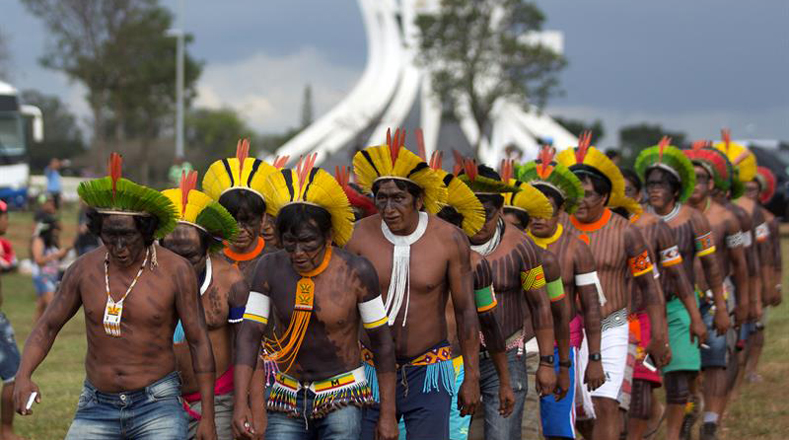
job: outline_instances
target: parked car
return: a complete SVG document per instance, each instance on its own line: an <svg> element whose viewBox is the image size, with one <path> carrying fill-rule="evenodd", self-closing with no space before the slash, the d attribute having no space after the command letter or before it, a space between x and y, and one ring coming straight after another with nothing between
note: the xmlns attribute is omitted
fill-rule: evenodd
<svg viewBox="0 0 789 440"><path fill-rule="evenodd" d="M770 169L774 174L776 178L776 191L775 195L772 199L765 207L785 222L789 220L789 142L774 140L745 140L743 141L735 141L746 146L753 152L757 159L759 165Z"/></svg>

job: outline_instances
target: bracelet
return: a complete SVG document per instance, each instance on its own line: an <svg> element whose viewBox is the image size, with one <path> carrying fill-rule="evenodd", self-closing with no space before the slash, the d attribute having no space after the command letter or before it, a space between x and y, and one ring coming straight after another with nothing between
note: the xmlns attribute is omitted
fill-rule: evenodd
<svg viewBox="0 0 789 440"><path fill-rule="evenodd" d="M590 353L588 358L590 362L591 361L601 361L602 357L600 353L599 352L597 353Z"/></svg>
<svg viewBox="0 0 789 440"><path fill-rule="evenodd" d="M540 356L539 364L544 365L552 367L554 366L554 355L548 355L546 356Z"/></svg>
<svg viewBox="0 0 789 440"><path fill-rule="evenodd" d="M558 363L560 367L565 368L570 368L572 367L572 363L571 360L561 361L561 359Z"/></svg>

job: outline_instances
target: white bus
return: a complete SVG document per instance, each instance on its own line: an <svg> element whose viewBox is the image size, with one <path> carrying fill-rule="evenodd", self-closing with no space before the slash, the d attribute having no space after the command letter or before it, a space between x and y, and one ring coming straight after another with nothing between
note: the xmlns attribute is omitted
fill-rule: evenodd
<svg viewBox="0 0 789 440"><path fill-rule="evenodd" d="M26 118L32 118L32 141L37 142L43 141L43 118L41 110L34 106L20 104L17 90L10 84L0 81L0 199L4 200L14 206L22 206L26 203L30 174L28 148L30 140L26 138Z"/></svg>

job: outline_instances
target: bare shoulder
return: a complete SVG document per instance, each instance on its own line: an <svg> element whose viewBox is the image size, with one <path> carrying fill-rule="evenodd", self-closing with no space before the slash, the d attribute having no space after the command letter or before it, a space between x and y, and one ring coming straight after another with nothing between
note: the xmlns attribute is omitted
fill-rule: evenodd
<svg viewBox="0 0 789 440"><path fill-rule="evenodd" d="M380 225L382 220L379 214L375 214L361 219L354 224L354 229L351 238L345 246L350 252L359 253L365 248L363 242L371 237L371 235L376 233L381 234L380 229Z"/></svg>
<svg viewBox="0 0 789 440"><path fill-rule="evenodd" d="M710 230L710 223L707 217L700 211L694 208L684 205L684 209L687 209L689 213L689 220L693 226L694 230Z"/></svg>
<svg viewBox="0 0 789 440"><path fill-rule="evenodd" d="M344 263L348 269L348 272L356 277L361 284L369 288L373 288L378 285L378 277L375 268L370 261L366 258L340 248L334 248L333 253L333 257L339 257ZM354 285L351 281L348 285Z"/></svg>
<svg viewBox="0 0 789 440"><path fill-rule="evenodd" d="M244 276L239 269L231 264L225 259L217 255L212 255L211 257L212 270L220 277L225 280L231 285L244 280Z"/></svg>
<svg viewBox="0 0 789 440"><path fill-rule="evenodd" d="M443 238L449 238L454 237L458 234L465 236L460 228L434 215L430 214L427 229L427 233L432 234L436 234Z"/></svg>
<svg viewBox="0 0 789 440"><path fill-rule="evenodd" d="M660 218L654 214L649 212L645 211L640 214L640 215L636 221L633 224L639 227L647 227L652 225L658 222Z"/></svg>
<svg viewBox="0 0 789 440"><path fill-rule="evenodd" d="M179 255L163 247L156 245L155 252L156 250L156 256L159 266L164 267L165 271L176 270L192 270L190 263L185 259Z"/></svg>

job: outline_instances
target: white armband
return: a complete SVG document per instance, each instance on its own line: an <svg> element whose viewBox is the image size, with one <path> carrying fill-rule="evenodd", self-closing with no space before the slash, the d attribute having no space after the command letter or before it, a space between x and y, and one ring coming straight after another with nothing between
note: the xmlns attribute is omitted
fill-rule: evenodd
<svg viewBox="0 0 789 440"><path fill-rule="evenodd" d="M755 237L757 242L761 243L767 240L770 236L769 227L766 222L759 225L755 228Z"/></svg>
<svg viewBox="0 0 789 440"><path fill-rule="evenodd" d="M575 282L576 286L594 285L596 288L600 305L603 306L607 301L604 294L598 275L596 271L588 273L581 274L575 275Z"/></svg>
<svg viewBox="0 0 789 440"><path fill-rule="evenodd" d="M374 329L387 323L388 319L382 298L380 295L373 299L359 304L357 305L362 319L363 325L365 329Z"/></svg>
<svg viewBox="0 0 789 440"><path fill-rule="evenodd" d="M263 324L267 324L270 310L270 300L268 296L258 292L250 291L243 318L244 319L258 322Z"/></svg>
<svg viewBox="0 0 789 440"><path fill-rule="evenodd" d="M752 235L751 231L746 231L748 232L742 232L742 236L743 246L744 247L746 248L751 246L752 244Z"/></svg>
<svg viewBox="0 0 789 440"><path fill-rule="evenodd" d="M735 248L744 245L744 239L743 234L740 230L737 233L725 236L725 240L727 248Z"/></svg>

